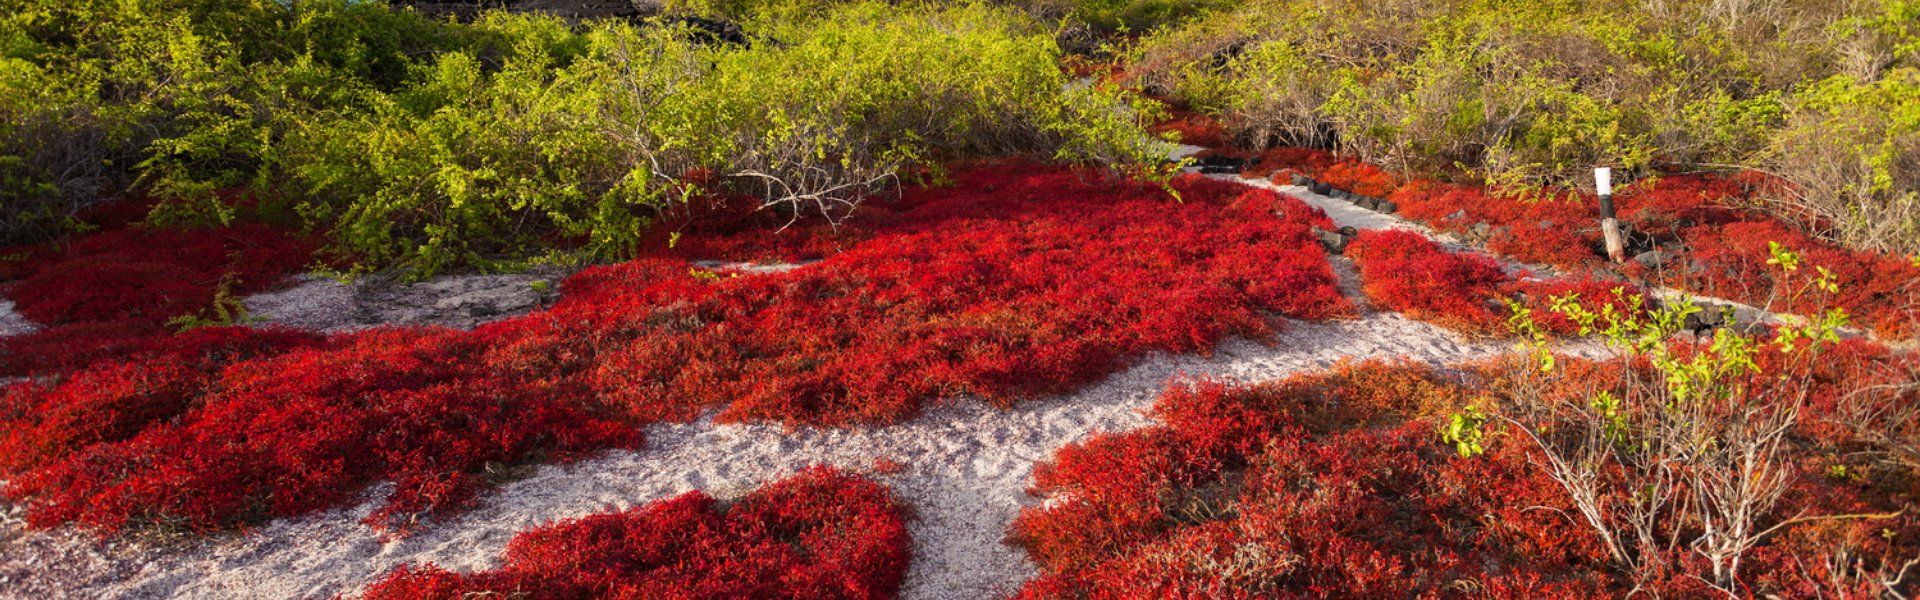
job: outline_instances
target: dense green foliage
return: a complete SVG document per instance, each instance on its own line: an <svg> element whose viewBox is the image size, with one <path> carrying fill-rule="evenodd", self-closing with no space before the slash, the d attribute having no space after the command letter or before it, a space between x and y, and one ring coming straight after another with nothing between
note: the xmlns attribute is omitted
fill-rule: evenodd
<svg viewBox="0 0 1920 600"><path fill-rule="evenodd" d="M1234 5L1231 0L991 0L991 4L1018 9L1060 30L1065 35L1127 31L1144 31L1180 22L1208 11ZM698 15L703 17L763 23L790 20L830 5L846 3L850 0L817 0L806 2L791 0L665 0L663 7L667 13ZM961 4L968 0L934 0L943 4Z"/></svg>
<svg viewBox="0 0 1920 600"><path fill-rule="evenodd" d="M1793 183L1774 191L1804 223L1857 247L1920 252L1920 170L1915 165L1920 136L1915 111L1920 82L1920 3L1912 0L1792 0L1621 2L1554 1L1517 3L1480 0L1258 0L1154 33L1135 48L1130 71L1144 87L1221 115L1242 143L1257 147L1274 144L1335 148L1407 171L1458 173L1514 188L1586 184L1588 167L1762 168Z"/></svg>
<svg viewBox="0 0 1920 600"><path fill-rule="evenodd" d="M48 0L7 0L11 16L0 23L6 50L0 101L13 142L0 150L0 174L27 198L5 221L14 237L48 229L96 196L133 187L166 200L154 218L179 222L229 221L235 206L220 190L246 189L254 207L291 209L363 266L402 266L420 275L458 264L496 267L553 252L605 257L629 253L649 225L690 205L745 195L788 217L842 217L861 199L897 182L903 170L955 158L1023 154L1127 168L1147 167L1166 154L1139 126L1144 105L1113 89L1068 86L1051 32L1020 11L973 4L946 6L851 2L804 12L798 3L767 4L749 21L752 44L721 44L679 23L570 22L544 16L485 13L471 23L440 23L377 3L336 0L92 0L71 6ZM82 191L77 183L113 179Z"/></svg>

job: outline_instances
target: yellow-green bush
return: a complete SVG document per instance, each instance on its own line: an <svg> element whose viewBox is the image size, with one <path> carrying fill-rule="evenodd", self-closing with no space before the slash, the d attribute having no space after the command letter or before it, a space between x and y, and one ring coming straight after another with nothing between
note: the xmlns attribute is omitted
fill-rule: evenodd
<svg viewBox="0 0 1920 600"><path fill-rule="evenodd" d="M1631 170L1661 165L1701 168L1784 166L1777 158L1843 153L1851 170L1888 175L1889 159L1866 160L1867 152L1839 146L1873 144L1887 157L1903 137L1886 88L1903 86L1891 74L1914 60L1920 3L1913 0L1757 0L1735 3L1689 0L1656 3L1500 2L1485 0L1256 0L1150 35L1132 49L1130 72L1143 87L1222 115L1244 145L1309 145L1330 148L1413 172L1456 171L1515 188L1583 184L1595 164ZM1901 177L1868 195L1784 173L1816 200L1794 199L1848 209L1816 209L1819 219L1833 221L1839 239L1879 249L1920 248L1910 227L1903 245L1878 242L1892 233L1840 232L1842 216L1909 214L1914 204ZM1847 84L1881 91L1836 102L1818 100ZM1846 111L1859 111L1849 143L1836 138Z"/></svg>
<svg viewBox="0 0 1920 600"><path fill-rule="evenodd" d="M132 135L102 143L121 155L103 169L167 200L154 217L163 222L231 219L227 205L210 200L222 188L247 187L264 207L290 208L366 268L401 266L421 275L458 264L492 267L545 255L557 242L603 258L629 252L645 227L691 198L689 183L710 180L791 216L841 217L862 198L894 183L901 168L955 158L1019 154L1128 168L1158 164L1166 150L1141 129L1141 105L1119 90L1068 86L1050 30L1020 11L992 6L845 2L803 11L797 2L728 2L725 10L750 11L751 45L716 44L679 24L612 21L574 25L552 17L485 13L469 24L435 22L378 3L341 0L90 0L78 10L50 0L7 0L33 11L0 29L13 62L0 66L0 105L13 129L76 121L61 114L96 106L35 97L47 78L79 90ZM0 148L17 160L0 160L0 177L46 180L49 169L25 169L55 157L43 145ZM17 187L48 198L65 198L56 184ZM101 95L83 88L96 71L102 87L128 96Z"/></svg>
<svg viewBox="0 0 1920 600"><path fill-rule="evenodd" d="M1780 214L1853 247L1920 255L1920 68L1902 67L1871 83L1862 83L1839 75L1800 94L1788 123L1775 138L1766 162L1771 169L1795 184L1776 193L1783 206Z"/></svg>
<svg viewBox="0 0 1920 600"><path fill-rule="evenodd" d="M279 161L295 177L302 212L316 222L338 223L335 239L374 264L404 263L422 273L460 262L487 266L498 258L536 256L549 233L584 241L590 254L613 256L628 252L648 223L688 202L689 173L702 173L789 216L840 218L864 197L892 184L903 167L953 158L1029 153L1078 162L1145 165L1165 153L1142 133L1132 110L1115 90L1068 90L1050 36L1016 12L977 6L936 9L905 9L859 2L804 20L771 24L756 32L779 42L743 46L696 43L674 28L643 28L612 21L575 34L555 19L494 14L473 25L519 41L489 69L480 57L455 51L419 68L409 87L371 100L367 111L292 129Z"/></svg>
<svg viewBox="0 0 1920 600"><path fill-rule="evenodd" d="M452 28L388 10L384 5L335 0L0 0L0 179L1 183L0 242L41 239L57 234L73 214L91 204L126 193L136 182L161 192L203 194L252 179L273 132L266 122L315 102L348 96L352 87L397 84L415 55L453 42Z"/></svg>

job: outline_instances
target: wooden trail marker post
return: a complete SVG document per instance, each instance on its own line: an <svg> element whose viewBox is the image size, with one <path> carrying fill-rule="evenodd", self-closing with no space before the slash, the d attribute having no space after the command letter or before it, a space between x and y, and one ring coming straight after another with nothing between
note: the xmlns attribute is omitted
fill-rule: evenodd
<svg viewBox="0 0 1920 600"><path fill-rule="evenodd" d="M1612 197L1611 174L1610 168L1600 167L1595 169L1596 188L1598 193L1603 232L1607 253L1613 262L1620 263L1625 261L1624 241L1620 230Z"/></svg>

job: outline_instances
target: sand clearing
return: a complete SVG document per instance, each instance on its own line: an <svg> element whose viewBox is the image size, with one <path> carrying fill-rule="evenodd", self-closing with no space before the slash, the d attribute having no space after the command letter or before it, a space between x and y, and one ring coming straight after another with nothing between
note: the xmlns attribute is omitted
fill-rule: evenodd
<svg viewBox="0 0 1920 600"><path fill-rule="evenodd" d="M0 300L0 336L14 335L31 332L36 328L34 324L15 312L13 302L9 300Z"/></svg>

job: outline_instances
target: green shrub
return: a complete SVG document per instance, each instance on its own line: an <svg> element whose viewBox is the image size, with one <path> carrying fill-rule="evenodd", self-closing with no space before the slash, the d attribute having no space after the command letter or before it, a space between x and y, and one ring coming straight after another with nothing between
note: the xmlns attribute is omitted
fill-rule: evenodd
<svg viewBox="0 0 1920 600"><path fill-rule="evenodd" d="M133 191L202 198L253 179L276 132L270 121L343 97L356 85L392 86L404 78L414 57L458 41L453 29L372 3L343 0L78 0L5 0L0 6L0 134L0 178L9 210L0 215L0 241L44 240L89 204Z"/></svg>
<svg viewBox="0 0 1920 600"><path fill-rule="evenodd" d="M539 255L555 235L584 244L585 254L606 257L629 253L649 223L699 198L689 186L709 180L791 217L842 218L863 198L895 182L902 167L954 158L1036 152L1071 161L1147 165L1165 152L1142 133L1135 112L1116 90L1067 90L1050 37L1016 12L979 6L912 10L862 2L757 31L782 43L702 46L678 29L604 23L577 34L553 18L493 14L473 26L518 41L489 69L481 57L459 52L442 54L393 95L372 95L363 114L323 117L291 129L276 161L290 174L301 212L314 222L336 224L334 239L371 265L404 265L423 275L454 264L496 266L500 260Z"/></svg>
<svg viewBox="0 0 1920 600"><path fill-rule="evenodd" d="M236 217L226 190L243 189L263 209L290 209L364 268L403 267L420 276L451 266L505 267L561 251L599 258L628 254L650 223L693 202L744 194L791 218L845 216L860 200L896 182L902 169L962 158L1023 153L1150 172L1167 153L1140 125L1154 107L1116 89L1068 86L1050 30L1020 11L981 4L936 5L847 2L824 7L790 2L697 2L714 15L744 14L757 42L745 46L710 43L683 26L608 21L574 26L556 18L488 12L469 24L439 23L378 3L343 0L91 0L72 6L50 0L10 0L26 10L0 22L8 62L0 64L0 102L10 136L0 168L11 194L38 197L21 222L52 223L87 200L70 191L74 162L116 179L102 193L149 193L166 200L153 215L155 222L226 222ZM81 160L63 159L61 148L86 150Z"/></svg>
<svg viewBox="0 0 1920 600"><path fill-rule="evenodd" d="M1831 236L1857 247L1911 251L1919 238L1911 230L1913 179L1901 174L1900 157L1913 156L1899 109L1901 75L1920 48L1920 1L1885 0L1837 3L1807 0L1697 1L1650 3L1512 3L1466 0L1370 2L1359 0L1266 0L1246 3L1149 35L1132 50L1130 72L1142 88L1221 115L1241 143L1255 147L1277 144L1327 147L1412 172L1459 171L1511 189L1587 185L1589 168L1601 164L1629 170L1666 166L1716 169L1766 167L1789 177L1808 198L1794 198L1808 223L1831 223ZM1843 165L1814 165L1816 156L1844 156Z"/></svg>
<svg viewBox="0 0 1920 600"><path fill-rule="evenodd" d="M1069 18L1103 31L1120 31L1124 30L1145 31L1181 21L1230 3L1220 0L1057 0L1051 1L1028 2L1029 7L1040 8L1055 4Z"/></svg>
<svg viewBox="0 0 1920 600"><path fill-rule="evenodd" d="M1767 161L1770 169L1794 183L1774 194L1783 205L1779 213L1852 247L1920 255L1920 68L1897 68L1878 81L1863 83L1839 75L1798 95L1789 123L1776 136Z"/></svg>

